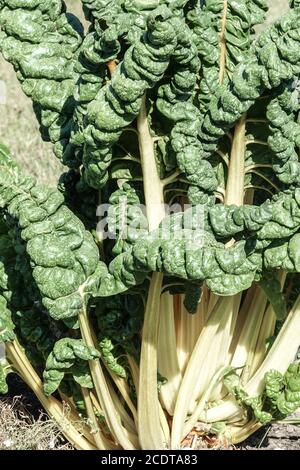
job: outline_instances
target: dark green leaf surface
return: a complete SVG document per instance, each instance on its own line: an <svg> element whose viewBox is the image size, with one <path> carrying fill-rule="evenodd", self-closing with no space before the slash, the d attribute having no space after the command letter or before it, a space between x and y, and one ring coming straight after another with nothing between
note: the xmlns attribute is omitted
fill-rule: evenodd
<svg viewBox="0 0 300 470"><path fill-rule="evenodd" d="M70 374L79 385L86 388L93 388L93 383L89 371L87 361L93 360L99 358L100 354L96 349L86 346L82 340L65 338L58 341L55 345L53 350L47 358L45 370L43 374L44 382L44 391L47 395L51 395L56 391L66 374Z"/></svg>
<svg viewBox="0 0 300 470"><path fill-rule="evenodd" d="M59 191L38 186L33 178L23 176L16 165L9 159L1 161L0 190L0 205L7 210L10 215L17 220L21 230L22 239L26 242L26 249L31 261L33 276L42 296L44 306L48 309L51 316L56 319L70 318L76 316L84 306L84 285L88 278L95 272L99 259L99 253L91 235L85 230L83 225L63 203L63 196Z"/></svg>

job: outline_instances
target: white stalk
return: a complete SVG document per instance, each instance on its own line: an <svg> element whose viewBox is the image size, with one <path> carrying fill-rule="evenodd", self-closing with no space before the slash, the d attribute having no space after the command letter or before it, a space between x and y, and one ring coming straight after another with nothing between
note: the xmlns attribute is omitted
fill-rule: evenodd
<svg viewBox="0 0 300 470"><path fill-rule="evenodd" d="M252 364L249 364L249 353L255 350L264 314L267 304L267 299L263 291L259 289L256 296L252 298L244 325L241 332L236 349L231 362L231 366L234 368L244 368L243 373L244 375L246 369L250 368ZM248 374L248 370L246 370L246 375Z"/></svg>
<svg viewBox="0 0 300 470"><path fill-rule="evenodd" d="M160 450L167 447L160 424L159 403L157 381L157 350L160 306L160 295L162 287L163 274L157 273L153 273L148 296L144 318L141 353L138 400L138 427L140 443L143 450L148 450L153 449Z"/></svg>
<svg viewBox="0 0 300 470"><path fill-rule="evenodd" d="M126 450L134 450L134 446L128 437L127 430L123 427L110 394L109 388L99 360L91 360L89 363L91 374L99 402L104 414L106 422L115 440ZM82 337L86 344L91 347L95 347L86 309L84 307L79 315L80 328ZM84 295L82 292L82 296L84 299Z"/></svg>
<svg viewBox="0 0 300 470"><path fill-rule="evenodd" d="M115 385L123 398L131 413L132 414L135 425L136 428L137 426L137 412L136 408L131 399L130 394L129 387L125 379L118 376L107 367L106 366L107 371L112 379ZM126 420L129 424L129 421L132 422L130 415L124 410L124 413L126 413ZM116 397L118 400L118 405L119 407L121 403L116 393L114 392Z"/></svg>
<svg viewBox="0 0 300 470"><path fill-rule="evenodd" d="M137 119L137 126L138 132L140 153L143 176L144 188L144 193L146 204L146 210L149 228L150 232L157 229L160 223L165 218L164 193L163 195L164 186L163 182L160 180L157 169L154 151L154 144L152 136L151 136L148 122L146 106L146 97L144 95L139 115Z"/></svg>
<svg viewBox="0 0 300 470"><path fill-rule="evenodd" d="M289 366L294 360L298 351L300 343L300 296L299 296L278 335L267 356L257 371L244 388L247 393L251 396L256 396L261 394L264 387L264 377L267 372L274 369L284 374ZM241 409L236 401L232 398L227 400L221 405L207 410L201 417L201 421L209 422L223 421L228 419L241 411Z"/></svg>
<svg viewBox="0 0 300 470"><path fill-rule="evenodd" d="M243 378L245 383L251 378L260 366L266 356L267 350L267 340L271 338L274 335L276 323L276 316L273 309L271 303L267 308L263 318L263 321L260 330L259 335L255 349L250 351L248 358L248 363L249 365L247 378L243 374ZM285 283L286 277L286 272L281 271L278 276L281 286L281 291L283 288ZM246 371L243 372L246 374Z"/></svg>
<svg viewBox="0 0 300 470"><path fill-rule="evenodd" d="M190 417L189 417L184 426L181 438L184 439L197 423L200 415L202 413L214 390L219 384L221 380L224 376L228 370L228 366L222 366L220 370L216 372L209 385L206 389L204 393L198 403L194 411Z"/></svg>
<svg viewBox="0 0 300 470"><path fill-rule="evenodd" d="M175 323L174 318L173 297L168 293L161 295L160 312L159 337L158 342L158 369L161 375L167 379L167 383L161 386L160 395L160 400L163 406L172 417L173 414L176 400L182 377L177 358L176 339Z"/></svg>
<svg viewBox="0 0 300 470"><path fill-rule="evenodd" d="M239 311L235 329L233 338L232 342L230 346L229 353L228 364L230 364L234 355L241 335L244 328L245 323L248 317L248 314L253 298L257 298L256 297L258 290L258 284L254 283L247 292Z"/></svg>
<svg viewBox="0 0 300 470"><path fill-rule="evenodd" d="M195 345L203 326L205 313L200 302L197 312L194 314L190 314L184 307L184 295L177 295L174 301L176 322L177 351L178 361L181 373L184 374L187 365Z"/></svg>
<svg viewBox="0 0 300 470"><path fill-rule="evenodd" d="M160 301L163 279L163 274L157 273L153 273L148 296L143 325L139 383L138 398L138 423L139 437L142 449L162 449L166 448L168 444L165 440L164 432L161 426L160 405L158 396L157 381L158 363L157 359ZM157 229L160 223L165 218L164 195L164 184L160 179L157 170L154 149L154 142L151 135L147 116L146 101L146 94L143 98L139 115L137 119L137 125L141 162L142 167L147 218L150 232Z"/></svg>
<svg viewBox="0 0 300 470"><path fill-rule="evenodd" d="M244 186L245 164L245 142L246 120L246 114L244 114L236 124L234 134L229 164L225 198L225 204L229 205L234 204L240 206L244 204Z"/></svg>
<svg viewBox="0 0 300 470"><path fill-rule="evenodd" d="M199 365L198 362L198 380L195 387L190 408L191 413L194 409L197 402L202 395L212 379L217 370L222 366L227 365L227 359L231 342L232 340L240 303L241 294L225 298L221 298L221 313L215 336L210 338L211 342L207 350L202 352L202 359ZM207 324L214 321L213 317L210 317ZM213 399L217 399L217 395L211 398Z"/></svg>
<svg viewBox="0 0 300 470"><path fill-rule="evenodd" d="M136 392L137 396L139 392L139 368L135 361L132 357L128 355L128 357L127 355L128 361L131 371L133 381ZM165 442L169 442L170 438L170 432L167 420L164 412L159 402L159 413L161 426L164 436L164 438Z"/></svg>
<svg viewBox="0 0 300 470"><path fill-rule="evenodd" d="M200 334L183 378L175 408L172 433L171 444L172 448L179 448L181 440L182 432L184 423L193 402L193 410L196 404L194 400L199 400L211 381L218 368L223 365L224 353L227 355L229 347L231 341L232 327L235 322L239 303L239 299L236 297L220 297L217 302L205 326Z"/></svg>
<svg viewBox="0 0 300 470"><path fill-rule="evenodd" d="M254 374L260 366L266 356L267 352L267 341L274 333L275 328L276 324L276 316L271 305L269 305L264 315L263 321L261 327L255 350L253 354L249 354L248 361L249 365L247 377L244 378L244 382L248 382L248 381Z"/></svg>
<svg viewBox="0 0 300 470"><path fill-rule="evenodd" d="M135 423L126 411L124 404L120 401L118 396L112 384L108 380L108 386L115 408L120 420L123 424L126 430L130 440L134 443L135 448L140 448L137 440L137 429Z"/></svg>

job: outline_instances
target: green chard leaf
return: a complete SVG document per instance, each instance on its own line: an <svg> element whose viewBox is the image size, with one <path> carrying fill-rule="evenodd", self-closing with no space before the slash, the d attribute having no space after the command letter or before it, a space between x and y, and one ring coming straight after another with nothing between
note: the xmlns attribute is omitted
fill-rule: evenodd
<svg viewBox="0 0 300 470"><path fill-rule="evenodd" d="M0 358L0 394L4 394L8 393L8 389L7 378L8 374L12 372L12 369L9 363L4 358Z"/></svg>
<svg viewBox="0 0 300 470"><path fill-rule="evenodd" d="M93 388L93 383L90 374L87 361L94 360L100 357L100 353L95 349L87 346L83 341L69 338L65 338L58 341L54 346L53 350L47 358L45 370L43 374L44 382L44 391L47 395L51 395L57 390L66 374L73 376L76 383L85 388Z"/></svg>
<svg viewBox="0 0 300 470"><path fill-rule="evenodd" d="M90 233L85 230L83 225L69 209L63 205L63 197L59 191L38 186L33 178L23 176L16 165L11 160L5 160L1 162L0 190L0 205L17 221L21 231L21 236L26 245L26 249L31 261L33 277L41 293L44 305L55 320L76 317L83 307L85 301L81 290L86 281L95 271L99 262L99 255L97 247Z"/></svg>

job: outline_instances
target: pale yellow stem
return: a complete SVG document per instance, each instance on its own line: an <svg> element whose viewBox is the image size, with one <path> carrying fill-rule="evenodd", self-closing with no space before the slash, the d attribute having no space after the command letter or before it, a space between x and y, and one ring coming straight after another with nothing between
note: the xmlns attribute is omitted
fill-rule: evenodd
<svg viewBox="0 0 300 470"><path fill-rule="evenodd" d="M99 360L91 360L89 363L91 373L98 399L108 426L115 440L126 450L133 450L134 446L128 438L126 430L123 427L118 416L102 369ZM87 345L94 348L95 347L88 318L86 309L84 308L79 315L79 319L81 334L83 339Z"/></svg>
<svg viewBox="0 0 300 470"><path fill-rule="evenodd" d="M128 384L126 383L126 379L122 378L118 376L107 367L106 368L113 381L120 393L129 409L132 414L135 424L137 424L137 412L136 408L131 399ZM130 416L126 413L128 417Z"/></svg>
<svg viewBox="0 0 300 470"><path fill-rule="evenodd" d="M139 438L143 450L148 450L152 449L161 450L167 447L163 434L160 423L159 404L157 382L157 350L160 306L160 295L162 287L163 274L157 273L153 273L148 294L148 298L145 311L142 338L138 399L138 422Z"/></svg>
<svg viewBox="0 0 300 470"><path fill-rule="evenodd" d="M251 351L248 360L249 366L248 370L249 374L245 381L247 382L254 374L260 366L265 358L267 353L267 342L274 334L277 319L271 304L269 305L266 310L260 330L259 335L256 346L255 351ZM286 278L286 272L280 271L278 275L279 280L281 285L281 290L283 289Z"/></svg>
<svg viewBox="0 0 300 470"><path fill-rule="evenodd" d="M271 305L269 305L264 315L262 324L260 330L259 335L255 349L255 351L249 354L248 359L248 371L247 376L244 376L244 381L247 382L255 373L261 365L266 356L267 352L267 341L274 333L275 328L276 324L276 316Z"/></svg>
<svg viewBox="0 0 300 470"><path fill-rule="evenodd" d="M267 356L257 371L244 388L247 393L251 396L256 396L262 393L264 385L264 377L267 372L274 369L284 374L289 366L294 360L298 351L300 343L299 335L300 327L300 295L296 302L274 342ZM241 409L236 401L232 398L227 400L222 404L206 411L201 418L202 421L213 422L226 420L230 418L241 411Z"/></svg>
<svg viewBox="0 0 300 470"><path fill-rule="evenodd" d="M89 391L87 388L82 387L81 389L85 405L87 416L89 421L89 425L91 429L91 433L93 436L96 445L99 450L106 450L107 448L104 443L101 434L95 414Z"/></svg>
<svg viewBox="0 0 300 470"><path fill-rule="evenodd" d="M157 352L158 340L160 299L163 280L163 274L157 273L153 273L148 296L143 325L141 354L138 396L138 426L140 443L143 449L162 449L166 448L168 444L165 440L164 432L161 426L160 405L157 387L157 376L158 368ZM139 144L141 163L142 167L147 218L150 232L157 229L160 223L165 218L164 193L164 184L160 179L157 169L154 148L154 142L150 132L147 114L146 103L146 95L143 96L140 112L137 119L137 125Z"/></svg>
<svg viewBox="0 0 300 470"><path fill-rule="evenodd" d="M226 189L225 204L229 205L234 204L239 206L243 205L244 197L244 185L245 163L245 141L246 119L246 114L244 114L237 123L235 127L234 136L232 144L231 154L229 163L228 174Z"/></svg>
<svg viewBox="0 0 300 470"><path fill-rule="evenodd" d="M128 414L125 409L124 404L120 401L112 384L108 381L108 387L117 413L126 430L126 434L130 437L128 438L133 442L134 440L134 444L136 448L140 448L136 438L137 436L137 428L134 422Z"/></svg>
<svg viewBox="0 0 300 470"><path fill-rule="evenodd" d="M234 368L243 368L242 375L244 382L248 376L251 364L249 353L251 357L251 351L254 352L259 334L264 314L267 304L267 299L264 293L261 289L258 289L256 296L252 298L242 330L230 365Z"/></svg>
<svg viewBox="0 0 300 470"><path fill-rule="evenodd" d="M197 313L191 314L187 311L184 305L184 295L178 295L175 302L176 306L176 313L175 311L177 330L177 351L178 361L181 373L184 374L187 365L202 328L203 326L203 312L199 306Z"/></svg>
<svg viewBox="0 0 300 470"><path fill-rule="evenodd" d="M216 339L216 343L212 348L211 355L213 359L211 362L212 374L217 374L220 369L228 365L228 361L230 348L234 335L241 299L242 293L230 297L231 300L229 308L229 316L226 322L221 321L216 337L213 341L214 343ZM211 395L210 400L214 401L220 400L222 395L222 385L221 383L215 386L214 390ZM219 349L217 352L217 344L219 344ZM200 380L198 384L200 390ZM200 393L198 392L198 397L200 397ZM206 392L204 389L202 393ZM209 376L211 376L211 371Z"/></svg>
<svg viewBox="0 0 300 470"><path fill-rule="evenodd" d="M212 395L215 387L218 386L225 373L229 370L227 366L223 366L216 372L207 388L205 390L194 411L185 423L182 434L182 439L185 438L197 423L201 413L204 409L208 401Z"/></svg>
<svg viewBox="0 0 300 470"><path fill-rule="evenodd" d="M175 403L182 378L177 357L175 324L174 317L173 299L169 293L165 293L161 296L160 311L159 338L158 341L158 369L160 374L167 379L167 383L161 386L160 395L160 400L163 407L168 411L169 415L173 415Z"/></svg>
<svg viewBox="0 0 300 470"><path fill-rule="evenodd" d="M144 192L146 204L146 210L150 232L156 229L165 216L164 195L163 196L164 183L160 180L157 169L154 151L153 139L150 132L147 115L146 104L146 96L143 96L142 105L137 120L137 126L139 138L139 144L142 168L144 179Z"/></svg>
<svg viewBox="0 0 300 470"><path fill-rule="evenodd" d="M131 371L133 381L137 396L139 392L139 367L131 356L127 355L128 361ZM167 420L163 410L159 402L159 411L161 427L163 432L165 441L169 443L170 437L170 432Z"/></svg>
<svg viewBox="0 0 300 470"><path fill-rule="evenodd" d="M233 328L236 318L240 299L236 296L234 297L219 297L217 302L205 326L200 334L185 372L179 392L174 414L171 444L173 448L179 448L183 429L184 422L188 414L189 409L194 409L196 404L208 386L219 367L224 365L224 353L227 357L229 347L232 337Z"/></svg>
<svg viewBox="0 0 300 470"><path fill-rule="evenodd" d="M227 16L228 8L228 0L223 0L223 13L221 23L220 44L220 56L219 77L219 82L222 84L224 80L226 67L226 35L225 37L226 29Z"/></svg>

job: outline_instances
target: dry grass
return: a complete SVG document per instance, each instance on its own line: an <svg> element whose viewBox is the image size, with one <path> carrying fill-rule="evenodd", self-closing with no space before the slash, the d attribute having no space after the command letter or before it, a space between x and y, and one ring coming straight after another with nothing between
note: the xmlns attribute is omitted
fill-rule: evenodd
<svg viewBox="0 0 300 470"><path fill-rule="evenodd" d="M37 420L33 419L22 403L22 397L17 397L13 400L4 400L0 401L0 450L72 450L71 446L65 442L56 425L42 413Z"/></svg>

